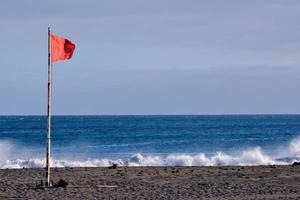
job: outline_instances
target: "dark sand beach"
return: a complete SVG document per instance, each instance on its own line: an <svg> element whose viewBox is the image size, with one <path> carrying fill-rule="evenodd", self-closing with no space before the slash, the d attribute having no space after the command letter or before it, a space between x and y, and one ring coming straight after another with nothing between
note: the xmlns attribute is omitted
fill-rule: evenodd
<svg viewBox="0 0 300 200"><path fill-rule="evenodd" d="M58 187L56 188L36 188L36 181L44 178L44 169L6 169L0 170L0 199L256 199L300 199L300 166L254 166L252 167L119 167L115 169L103 168L56 168L52 170L53 181L56 182L60 179L64 179L68 184L67 188Z"/></svg>

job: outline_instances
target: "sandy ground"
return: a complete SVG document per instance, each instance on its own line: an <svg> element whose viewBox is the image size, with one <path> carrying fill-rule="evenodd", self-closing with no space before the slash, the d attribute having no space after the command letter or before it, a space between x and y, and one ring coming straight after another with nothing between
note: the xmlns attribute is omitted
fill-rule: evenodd
<svg viewBox="0 0 300 200"><path fill-rule="evenodd" d="M45 173L43 169L6 169L0 170L0 199L108 199L214 199L251 199L255 200L264 199L300 199L300 166L257 166L253 167L121 167L116 169L100 168L56 168L52 170L53 181L56 182L61 178L68 182L67 188L36 188L36 181L43 179Z"/></svg>

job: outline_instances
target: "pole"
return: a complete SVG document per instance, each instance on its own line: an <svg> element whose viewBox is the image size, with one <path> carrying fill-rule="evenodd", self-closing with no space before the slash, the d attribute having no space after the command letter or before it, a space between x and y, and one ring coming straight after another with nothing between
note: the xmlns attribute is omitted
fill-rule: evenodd
<svg viewBox="0 0 300 200"><path fill-rule="evenodd" d="M52 71L51 54L50 39L51 41L50 34L50 27L48 27L48 95L47 114L47 138L46 157L46 186L51 186L50 179L50 156L51 138L51 110L52 92L52 87L51 83L52 79Z"/></svg>

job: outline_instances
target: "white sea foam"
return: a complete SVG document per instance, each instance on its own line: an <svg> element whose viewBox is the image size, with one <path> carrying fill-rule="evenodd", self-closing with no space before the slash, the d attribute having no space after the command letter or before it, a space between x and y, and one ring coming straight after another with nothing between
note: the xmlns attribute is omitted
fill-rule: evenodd
<svg viewBox="0 0 300 200"><path fill-rule="evenodd" d="M300 137L296 137L298 138L293 139L290 144L289 149L290 155L293 157L300 158Z"/></svg>
<svg viewBox="0 0 300 200"><path fill-rule="evenodd" d="M238 166L267 165L278 164L285 165L300 160L300 137L294 139L290 142L286 157L288 159L281 159L273 155L273 156L267 154L259 147L250 148L233 154L229 154L222 152L217 152L211 155L207 155L203 153L195 154L170 154L165 156L159 155L134 154L129 159L111 159L107 158L99 159L75 160L69 159L53 159L51 163L52 167L106 167L116 163L120 166ZM11 159L10 155L11 150L15 148L9 141L0 141L0 168L40 168L45 167L45 160L40 158L20 159Z"/></svg>
<svg viewBox="0 0 300 200"><path fill-rule="evenodd" d="M14 148L12 144L9 141L5 140L0 140L0 162L4 161L10 158L11 156L12 149Z"/></svg>
<svg viewBox="0 0 300 200"><path fill-rule="evenodd" d="M123 166L124 164L122 160L118 160L100 159L91 159L83 161L77 160L74 161L70 160L52 160L51 165L53 167L106 167L110 166L115 163L119 165L119 166ZM45 161L44 159L34 158L35 159L30 159L26 160L24 159L6 160L6 162L2 163L1 168L41 168L45 167Z"/></svg>

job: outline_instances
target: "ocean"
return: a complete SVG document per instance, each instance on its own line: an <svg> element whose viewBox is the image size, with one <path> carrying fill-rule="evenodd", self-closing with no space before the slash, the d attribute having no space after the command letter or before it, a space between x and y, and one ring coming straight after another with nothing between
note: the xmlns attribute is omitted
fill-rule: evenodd
<svg viewBox="0 0 300 200"><path fill-rule="evenodd" d="M84 167L109 166L115 163L125 166L219 166L288 164L300 160L300 115L172 115L154 116L52 116L52 167ZM0 168L45 167L46 124L46 116L0 116Z"/></svg>

